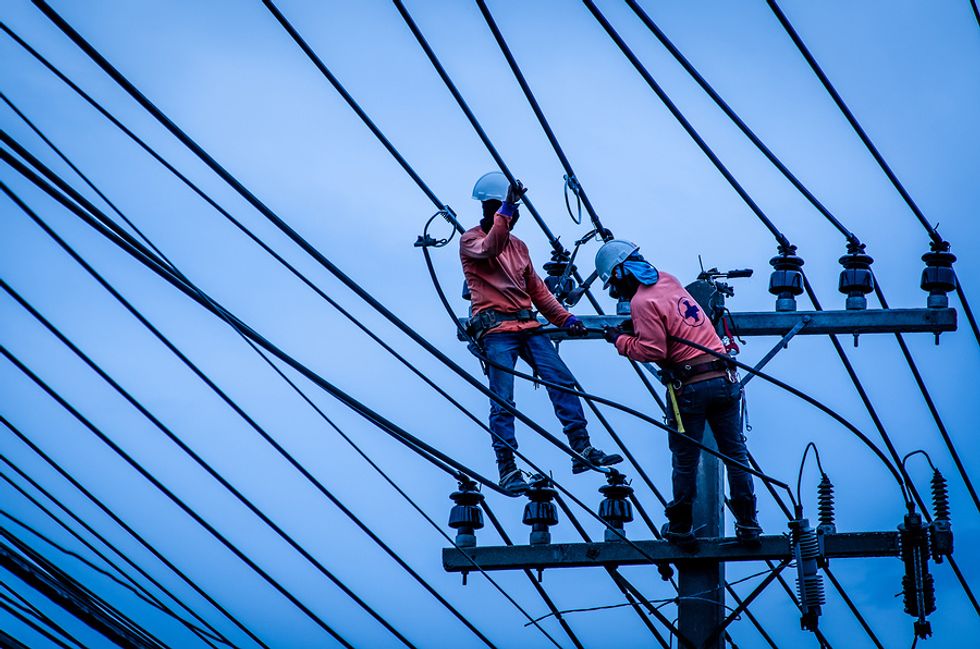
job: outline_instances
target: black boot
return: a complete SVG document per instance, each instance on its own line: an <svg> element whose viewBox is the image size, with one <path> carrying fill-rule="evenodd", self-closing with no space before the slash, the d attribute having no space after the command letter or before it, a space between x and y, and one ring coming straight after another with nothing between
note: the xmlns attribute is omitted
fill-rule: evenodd
<svg viewBox="0 0 980 649"><path fill-rule="evenodd" d="M587 471L591 465L600 467L614 465L623 461L622 455L614 454L607 454L600 450L595 448L590 445L585 445L580 448L572 448L590 463L590 465L576 457L572 458L572 474L578 474Z"/></svg>
<svg viewBox="0 0 980 649"><path fill-rule="evenodd" d="M524 480L522 472L518 468L514 456L513 451L509 449L495 450L497 458L497 465L500 477L499 482L500 487L513 496L519 496L527 491L528 485Z"/></svg>
<svg viewBox="0 0 980 649"><path fill-rule="evenodd" d="M663 526L662 533L668 542L690 552L697 550L697 541L692 531L693 521L692 504L676 504L668 505L664 510L669 522Z"/></svg>
<svg viewBox="0 0 980 649"><path fill-rule="evenodd" d="M756 496L748 496L728 500L735 519L736 538L745 545L756 546L760 544L759 538L762 533L762 529L757 519L756 502Z"/></svg>

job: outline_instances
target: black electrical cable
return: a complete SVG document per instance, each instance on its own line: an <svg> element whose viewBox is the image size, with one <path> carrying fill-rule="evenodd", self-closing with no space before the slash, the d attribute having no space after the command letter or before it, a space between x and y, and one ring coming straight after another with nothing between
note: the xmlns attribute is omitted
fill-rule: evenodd
<svg viewBox="0 0 980 649"><path fill-rule="evenodd" d="M975 17L979 28L980 26L980 4L978 4L978 0L971 0L971 6Z"/></svg>
<svg viewBox="0 0 980 649"><path fill-rule="evenodd" d="M222 398L315 487L336 506L394 560L472 631L487 645L491 643L386 544L365 525L313 476L233 402L160 332L46 226L36 219L37 223L96 279L175 354ZM251 511L308 561L405 644L411 645L398 631L358 597L318 561L214 470L178 437L149 412L46 320L0 279L0 285L37 319L146 417L160 430ZM211 301L198 290L200 298Z"/></svg>
<svg viewBox="0 0 980 649"><path fill-rule="evenodd" d="M295 360L213 301L205 300L197 289L188 286L162 265L152 261L152 256L139 250L139 245L123 238L119 239L77 205L56 192L5 151L0 150L0 157L5 161L90 225L119 245L149 268L203 306L217 315L227 323L243 332L281 360L350 407L392 434L412 437L344 393L340 392L324 379ZM641 548L612 528L585 504L555 481L555 486L598 521L621 536L622 540L630 544L640 553L653 561L651 557ZM47 232L54 234L41 219L1 182L0 187L26 213ZM529 619L533 619L520 606L487 575L487 578ZM439 453L419 440L411 438L434 454ZM542 633L555 642L544 629L539 627ZM525 459L538 472L544 471ZM474 561L475 569L486 574ZM76 199L87 203L81 196L73 195ZM454 462L449 458L445 458L449 463ZM464 553L468 560L473 560ZM491 483L494 488L500 489Z"/></svg>
<svg viewBox="0 0 980 649"><path fill-rule="evenodd" d="M856 235L845 227L806 187L761 140L704 78L644 10L639 5L636 0L626 0L626 3L673 57L710 97L721 110L728 116L759 150L810 203L834 225L849 242L860 243Z"/></svg>
<svg viewBox="0 0 980 649"><path fill-rule="evenodd" d="M607 474L607 469L592 465L564 443L526 415L499 397L383 305L361 286L355 282L284 221L270 208L251 192L163 113L114 67L88 42L43 0L32 0L39 9L94 62L145 109L242 197L315 260L376 311L459 376L526 425L570 456L582 460L593 470Z"/></svg>
<svg viewBox="0 0 980 649"><path fill-rule="evenodd" d="M340 587L349 596L353 596L332 574L267 517L196 454L94 363L18 295L1 279L0 285L25 308L105 380L206 471L260 518L323 574ZM439 595L428 583L367 527L290 454L232 402L173 346L159 331L150 326L149 328L196 373L242 416L276 451L304 476L310 483L336 506L394 560L460 620L469 626L485 643L490 643L461 614ZM31 125L37 134L64 159L68 165L137 233L180 278L186 280L176 268L118 208L100 191L40 131ZM243 336L244 340L258 353L263 354L253 343ZM29 120L6 99L2 97L29 124ZM391 632L403 642L405 638L392 628ZM354 600L364 607L360 599L354 596ZM271 362L263 356L264 360L275 368ZM372 610L367 608L368 612L374 617Z"/></svg>
<svg viewBox="0 0 980 649"><path fill-rule="evenodd" d="M861 242L855 234L844 226L840 220L822 203L805 186L762 141L705 79L635 0L626 0L628 5L645 25L676 60L758 149L811 204L815 209L843 235L851 245L860 246ZM980 510L980 499L939 414L925 385L901 333L896 333L895 336L920 391L961 476L979 512ZM877 279L874 283L875 292L883 308L889 308Z"/></svg>
<svg viewBox="0 0 980 649"><path fill-rule="evenodd" d="M213 301L204 298L199 290L183 282L161 264L155 264L145 252L135 253L137 247L130 242L122 243L113 239L139 260L240 332L245 333L279 358L386 432L415 450L424 451L427 459L441 463L436 457L459 468L456 472L446 467L447 472L459 479L467 475L480 479L488 486L503 493L498 486L458 463L396 426L351 397L340 391L304 366L285 354ZM45 223L0 182L0 188L40 226L57 241L61 241ZM98 229L103 225L92 220L77 206L55 193L50 194L71 210ZM533 618L501 587L474 562L475 568L485 575L490 582L506 598L528 619ZM37 181L37 177L32 175L4 151L0 151L3 159ZM535 625L553 644L558 644L541 626ZM107 230L98 231L112 239ZM80 263L85 264L79 257L75 257Z"/></svg>
<svg viewBox="0 0 980 649"><path fill-rule="evenodd" d="M166 426L98 365L4 281L0 279L0 286L36 319L94 371L156 427L188 454L207 472L240 500L244 504L266 522L268 518L252 505L232 486L192 450L188 447ZM274 442L270 442L278 452L304 476L308 481L404 570L435 598L444 607L471 630L488 646L494 645L456 609L437 592L434 587L413 569L387 544L382 540L318 480L304 468L287 452ZM296 544L284 538L288 542L306 557L306 550L300 550ZM274 523L268 522L273 528L278 530Z"/></svg>
<svg viewBox="0 0 980 649"><path fill-rule="evenodd" d="M259 434L307 480L336 506L414 579L486 644L490 644L489 640L447 601L423 578L414 570L330 492L290 454L276 442L264 431L256 427ZM177 268L140 230L135 224L131 221L48 139L19 111L18 113L35 131L158 255L181 280L190 283ZM163 431L162 424L151 415L127 393L113 381L32 308L0 280L0 285L47 327L128 400ZM243 340L295 389L299 390L248 338L242 335ZM172 433L164 431L169 436L173 438ZM202 292L202 297L209 299ZM247 420L254 426L254 422ZM204 468L210 472L209 467Z"/></svg>
<svg viewBox="0 0 980 649"><path fill-rule="evenodd" d="M610 238L584 189L578 181L569 160L565 154L555 134L537 101L526 80L496 24L484 0L475 0L485 20L519 85L561 164L566 174L566 185L572 179L576 179L577 190L576 194L581 200L592 220L593 224L604 240Z"/></svg>
<svg viewBox="0 0 980 649"><path fill-rule="evenodd" d="M60 340L97 372L185 453L305 559L406 646L414 646L400 632L351 590L338 578L255 505L235 488L177 436L154 417L124 390L63 336L57 334ZM62 239L41 221L35 218L35 222L121 304L162 342L172 352L271 444L279 450L280 446L171 342ZM325 631L342 643L347 642L329 624L289 593L288 598ZM288 591L264 572L256 571L285 596ZM15 300L19 297L0 279L0 284ZM1 184L4 190L22 209L27 208ZM231 550L231 546L214 530L215 535ZM236 550L232 550L244 561L246 556ZM197 520L198 516L186 508L186 512ZM164 487L161 483L153 479L154 486ZM28 307L27 302L17 299L23 306ZM29 309L35 317L40 316L33 309ZM147 471L144 476L149 479L150 475ZM209 532L215 528L208 525ZM53 334L56 329L49 327ZM183 509L187 506L179 503Z"/></svg>
<svg viewBox="0 0 980 649"><path fill-rule="evenodd" d="M864 145L926 231L935 245L948 249L949 245L929 222L923 213L856 118L803 41L787 17L774 0L765 0L781 25L849 123ZM980 344L980 328L957 277L956 291L978 344Z"/></svg>
<svg viewBox="0 0 980 649"><path fill-rule="evenodd" d="M0 525L0 536L27 559L40 572L45 573L48 578L57 583L67 596L85 616L79 616L76 610L69 611L87 625L118 645L132 645L144 649L166 649L166 645L150 631L96 594L39 552ZM42 614L54 628L62 629L58 625ZM3 551L10 552L9 546ZM80 642L79 646L86 649Z"/></svg>
<svg viewBox="0 0 980 649"><path fill-rule="evenodd" d="M540 596L547 607L552 613L573 644L578 649L584 649L583 645L574 632L540 582L535 578L530 569L526 568L522 571ZM513 546L513 543L500 521L484 499L479 505L490 520L491 524L506 546ZM575 518L571 515L570 520Z"/></svg>
<svg viewBox="0 0 980 649"><path fill-rule="evenodd" d="M189 586L258 645L266 649L271 649L242 623L202 589L182 571L165 557L99 499L95 496L0 413L0 422L49 466L94 504L115 523L179 577ZM58 501L48 496L58 506L91 533L95 534L90 526L72 513ZM181 599L170 597L207 626L205 621L183 604ZM17 471L16 467L7 460L7 464ZM21 472L21 476L29 480L26 474ZM39 486L31 480L34 486L40 490ZM109 548L114 547L103 541ZM125 560L129 561L124 555L120 554Z"/></svg>
<svg viewBox="0 0 980 649"><path fill-rule="evenodd" d="M86 223L177 288L235 328L245 332L254 341L278 358L387 433L457 479L463 476L472 477L493 490L506 494L496 483L463 465L394 424L310 370L291 357L222 308L215 307L212 300L205 300L199 291L174 275L172 271L123 231L120 235L53 188L19 161L0 148L0 158ZM60 187L68 190L74 200L79 200L102 219L108 218L56 177ZM48 227L28 207L26 212L43 228ZM0 182L0 188L10 195L10 191ZM17 204L26 208L22 201L15 199ZM0 131L0 140L6 136Z"/></svg>
<svg viewBox="0 0 980 649"><path fill-rule="evenodd" d="M87 649L76 637L30 602L27 598L19 593L9 585L0 580L0 587L7 591L11 596L0 594L0 597L11 606L16 608L23 613L32 617L57 632L60 636L69 640L80 649Z"/></svg>
<svg viewBox="0 0 980 649"><path fill-rule="evenodd" d="M0 608L47 639L58 647L65 649L75 649L57 637L9 603L10 598L0 594Z"/></svg>
<svg viewBox="0 0 980 649"><path fill-rule="evenodd" d="M666 105L713 162L717 160L713 153L670 100L665 93L601 13L590 0L584 0L587 6L609 35L640 74ZM844 352L835 335L829 336L850 377L890 451L893 458L897 463L897 453L893 452L893 447L870 402L865 391ZM772 223L744 191L740 191L740 187L735 180L719 161L715 163L719 170L738 192L757 216L773 233L780 245L780 249L785 249L786 239L771 227ZM980 607L969 586L955 562L951 560L950 565L975 609L980 613ZM913 484L908 484L910 491L924 513L928 518L928 514ZM817 310L821 310L819 304L804 277L808 295ZM903 483L902 488L904 493L905 487Z"/></svg>
<svg viewBox="0 0 980 649"><path fill-rule="evenodd" d="M217 649L216 645L212 642L212 638L228 646L232 645L183 619L147 591L93 545L72 529L57 518L51 511L3 472L0 472L0 478L9 484L19 493L30 502L116 571L132 583L128 583L111 572L100 567L85 557L59 544L11 513L0 509L0 515L6 518L62 553L72 557L83 563L93 570L102 574L134 594L145 602L182 624L202 641L213 649ZM7 460L0 455L0 460Z"/></svg>
<svg viewBox="0 0 980 649"><path fill-rule="evenodd" d="M242 552L242 551L199 515L116 444L96 426L4 347L0 347L0 353L81 423L98 438L129 464L135 470L227 548L238 558L279 592L318 626L345 647L353 649L352 645L276 580Z"/></svg>
<svg viewBox="0 0 980 649"><path fill-rule="evenodd" d="M500 154L435 54L430 45L411 15L400 0L395 0L394 4L434 68L452 95L494 160L512 185L517 182ZM593 402L588 401L591 410L652 492L663 502L666 502L659 491L640 464ZM555 250L565 250L551 232L544 220L525 195L523 202L541 228ZM659 402L659 397L648 381L643 383ZM423 240L433 219L430 218L423 231ZM593 298L593 304L600 315L604 312ZM642 373L633 360L629 360L643 378ZM656 536L658 532L654 525L650 529ZM576 387L581 390L581 386L576 379ZM581 276L576 274L577 280L581 283ZM591 290L587 294L592 297Z"/></svg>
<svg viewBox="0 0 980 649"><path fill-rule="evenodd" d="M776 239L781 247L788 248L792 245L786 237L765 214L708 145L639 60L617 32L591 0L583 0L586 6L610 37L629 60L665 106L733 188L751 210Z"/></svg>
<svg viewBox="0 0 980 649"><path fill-rule="evenodd" d="M802 399L836 420L857 437L879 458L895 479L901 491L903 502L907 504L911 504L905 481L901 472L897 470L887 456L865 435L845 418L809 395L762 371L734 359L726 353L717 351L681 337L670 335L669 339L731 363L737 367L746 371Z"/></svg>
<svg viewBox="0 0 980 649"><path fill-rule="evenodd" d="M671 434L681 434L679 431L643 413L617 402L570 387L551 382L501 365L493 361L489 357L475 352L480 360L489 365L520 378L545 387L560 390L587 400L609 406L638 418ZM707 446L685 437L686 442L696 446L711 455L740 468L763 480L788 490L788 485L749 466L742 464L720 452ZM427 266L436 291L451 320L455 323L461 334L469 337L456 319L435 273L435 269L427 250L423 249Z"/></svg>

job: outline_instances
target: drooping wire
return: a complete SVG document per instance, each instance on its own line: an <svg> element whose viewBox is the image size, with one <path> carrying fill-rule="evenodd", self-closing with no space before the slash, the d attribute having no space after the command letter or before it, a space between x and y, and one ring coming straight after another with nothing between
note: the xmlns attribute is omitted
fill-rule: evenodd
<svg viewBox="0 0 980 649"><path fill-rule="evenodd" d="M477 5L519 85L565 172L566 186L572 181L578 189L575 194L587 211L597 231L603 234L604 239L610 238L581 183L578 181L572 166L520 69L484 0L476 0Z"/></svg>
<svg viewBox="0 0 980 649"><path fill-rule="evenodd" d="M0 353L98 438L115 452L143 477L153 485L233 553L238 558L279 592L318 626L345 647L353 649L352 645L319 616L300 601L277 580L266 572L216 529L193 510L180 498L144 468L68 402L6 348L0 347Z"/></svg>
<svg viewBox="0 0 980 649"><path fill-rule="evenodd" d="M173 275L173 271L167 269L161 264L153 264L144 251L143 257L134 252L135 247L123 248L160 275L241 332L249 336L320 387L326 390L383 430L413 448L420 450L432 461L454 465L459 470L446 469L450 474L457 478L465 474L476 477L492 488L501 491L496 484L463 466L393 424L344 393L339 391L320 377L291 358L235 318L226 310L212 300L205 300L198 289L188 286ZM501 586L474 563L474 568L484 574L493 586L527 618L532 618ZM54 234L41 220L0 182L0 187L50 235ZM85 213L76 205L66 200L61 203L84 218ZM538 629L554 644L558 645L543 628ZM92 220L85 220L90 225L101 225ZM10 158L0 151L5 161L11 162ZM80 196L74 195L74 199L84 201ZM99 230L104 234L109 234L104 230ZM468 560L473 560L464 553ZM127 242L131 247L133 242Z"/></svg>
<svg viewBox="0 0 980 649"><path fill-rule="evenodd" d="M59 634L80 649L86 649L86 647L73 635L34 605L25 597L19 593L9 585L0 581L0 588L11 594L9 596L0 593L0 598L9 605L17 609L26 615L29 615L39 622L44 624Z"/></svg>
<svg viewBox="0 0 980 649"><path fill-rule="evenodd" d="M82 555L56 542L19 518L0 508L0 515L9 520L46 544L63 554L72 557L126 589L148 604L176 620L197 636L203 642L214 649L218 649L211 639L232 646L227 642L223 641L209 632L182 619L157 599L149 594L102 553L75 531L54 517L53 513L5 474L0 471L0 478L9 484L20 494L62 527L114 569L132 582L128 583L111 572L100 567Z"/></svg>
<svg viewBox="0 0 980 649"><path fill-rule="evenodd" d="M609 35L648 84L702 149L749 207L774 235L782 248L787 242L784 236L778 234L771 221L744 191L684 117L615 30L590 0L583 0L587 6ZM851 364L835 335L830 335L831 340L844 366L869 412L899 471L901 467L896 452ZM950 561L950 565L962 587L976 610L980 614L980 606L955 561ZM821 310L819 303L804 275L804 282L808 295L817 310ZM907 483L914 499L928 516L916 489L913 484ZM901 481L903 492L906 483Z"/></svg>
<svg viewBox="0 0 980 649"><path fill-rule="evenodd" d="M86 40L43 0L33 0L34 4L95 63L214 172L275 226L362 300L465 381L572 458L584 459L567 445L519 410L512 406L442 352L387 308L313 246L248 189L172 121L116 69ZM603 473L608 471L599 467L589 466L593 470Z"/></svg>
<svg viewBox="0 0 980 649"><path fill-rule="evenodd" d="M21 565L16 569L11 565L4 566L25 580L25 572L31 572L30 584L57 604L68 610L88 626L118 645L142 649L167 649L166 645L150 631L97 595L42 554L0 525L0 535L10 546L0 542L5 556L10 556L11 546L28 560L29 568L22 562L13 562Z"/></svg>
<svg viewBox="0 0 980 649"><path fill-rule="evenodd" d="M114 522L189 586L258 645L266 649L271 649L247 627L148 542L106 505L56 462L20 430L0 414L0 422L39 457ZM94 529L67 509L60 502L48 496L55 503L88 531L94 534ZM24 473L18 471L21 476L29 481L43 493L48 494ZM16 470L18 470L8 459L7 464ZM170 596L179 604L183 605L181 600ZM108 547L113 547L97 536ZM196 615L193 611L185 607L192 615ZM119 555L128 560L124 555ZM131 565L137 566L130 561Z"/></svg>
<svg viewBox="0 0 980 649"><path fill-rule="evenodd" d="M268 443L310 483L336 506L404 570L487 645L490 641L466 618L434 589L431 584L405 562L390 546L385 543L286 450L250 419L246 419ZM46 320L0 280L0 284L37 319L68 346L94 370L156 425L172 439L177 438L116 383ZM189 284L188 280L166 256L128 219L116 208L114 204L85 177L48 139L44 138L47 143L99 194L162 259L177 276ZM252 341L242 335L243 340L293 388L299 390ZM231 488L208 467L201 465L225 486ZM202 460L191 452L196 461L201 464ZM208 299L206 295L198 291L203 298Z"/></svg>
<svg viewBox="0 0 980 649"><path fill-rule="evenodd" d="M62 649L75 649L53 634L33 619L14 606L11 599L4 595L0 594L0 609L6 612L44 637L58 647ZM78 644L76 647L82 645Z"/></svg>
<svg viewBox="0 0 980 649"><path fill-rule="evenodd" d="M949 246L930 223L854 115L775 0L767 0L767 4L785 31L858 136L876 162L935 244L939 246ZM980 328L960 283L957 279L955 288L961 304L978 344L980 344Z"/></svg>
<svg viewBox="0 0 980 649"><path fill-rule="evenodd" d="M845 227L823 203L818 200L769 148L714 89L635 0L626 0L629 6L644 24L715 103L738 127L758 149L807 200L829 222L853 245L860 245L860 241L854 233ZM895 333L898 343L943 439L972 498L976 507L980 512L980 499L938 412L929 394L901 333ZM883 308L888 308L884 295L876 278L874 283L875 292Z"/></svg>
<svg viewBox="0 0 980 649"><path fill-rule="evenodd" d="M187 455L315 568L405 645L410 647L414 645L382 616L351 590L317 559L216 471L173 432L154 417L114 381L88 359L87 364L122 395ZM165 336L70 246L28 208L1 182L0 187L40 227L89 274L240 416L244 419L268 442L278 447L277 443ZM342 644L348 643L335 629L293 595L230 542L140 465L119 450L118 453L148 480L163 492L197 522L288 599L315 623ZM61 335L60 340L85 361L86 356ZM11 296L15 295L1 279L0 284ZM90 426L85 425L102 440L103 435Z"/></svg>

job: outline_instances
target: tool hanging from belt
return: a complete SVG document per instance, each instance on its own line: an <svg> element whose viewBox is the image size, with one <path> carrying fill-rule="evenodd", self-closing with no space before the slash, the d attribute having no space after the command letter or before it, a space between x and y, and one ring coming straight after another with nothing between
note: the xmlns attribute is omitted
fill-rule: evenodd
<svg viewBox="0 0 980 649"><path fill-rule="evenodd" d="M536 313L530 309L523 309L514 313L506 313L490 309L486 309L472 316L469 320L467 326L467 333L478 341L488 332L504 322L511 321L531 321L536 320Z"/></svg>
<svg viewBox="0 0 980 649"><path fill-rule="evenodd" d="M681 418L675 389L673 383L669 383L667 387L671 402L677 431L682 434L686 432Z"/></svg>

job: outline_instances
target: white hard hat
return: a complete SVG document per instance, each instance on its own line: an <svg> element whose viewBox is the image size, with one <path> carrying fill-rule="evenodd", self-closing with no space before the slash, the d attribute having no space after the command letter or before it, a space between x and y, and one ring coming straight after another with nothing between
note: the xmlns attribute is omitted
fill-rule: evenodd
<svg viewBox="0 0 980 649"><path fill-rule="evenodd" d="M595 266L599 276L603 281L603 289L608 286L614 269L625 261L630 255L639 250L639 246L629 241L614 239L605 243L598 251L595 258Z"/></svg>
<svg viewBox="0 0 980 649"><path fill-rule="evenodd" d="M496 200L505 201L510 184L505 175L498 171L493 171L485 174L478 179L473 189L472 197L478 201Z"/></svg>

